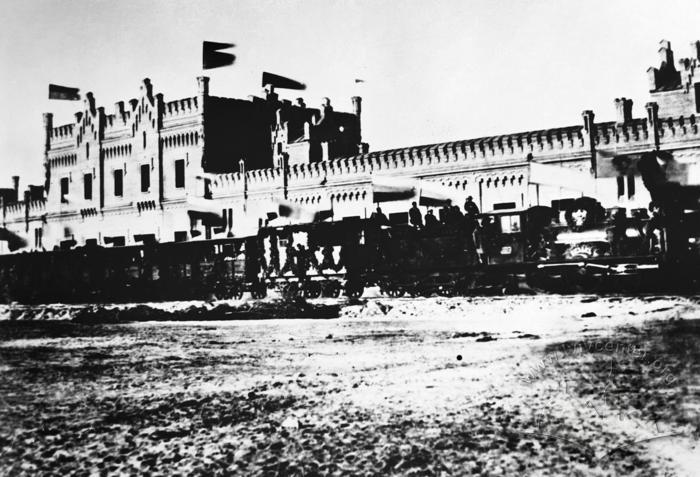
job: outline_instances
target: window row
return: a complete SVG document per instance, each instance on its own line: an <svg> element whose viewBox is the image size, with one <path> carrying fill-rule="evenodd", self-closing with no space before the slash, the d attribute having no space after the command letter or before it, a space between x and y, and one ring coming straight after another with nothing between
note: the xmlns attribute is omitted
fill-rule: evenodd
<svg viewBox="0 0 700 477"><path fill-rule="evenodd" d="M179 159L174 162L174 175L175 181L174 186L179 189L185 187L185 163L184 159ZM117 169L113 171L113 191L115 197L123 197L124 193L124 169ZM145 193L149 191L151 186L151 167L148 163L140 166L140 188L141 192ZM83 174L83 200L92 200L93 196L93 173ZM61 202L65 203L69 202L70 179L67 177L60 178L60 186Z"/></svg>

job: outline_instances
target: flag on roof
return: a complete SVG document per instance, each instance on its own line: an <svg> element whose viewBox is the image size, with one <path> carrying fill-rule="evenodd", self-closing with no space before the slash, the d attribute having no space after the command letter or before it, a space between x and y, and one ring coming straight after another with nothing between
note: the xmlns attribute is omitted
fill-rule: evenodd
<svg viewBox="0 0 700 477"><path fill-rule="evenodd" d="M222 52L221 50L234 47L235 45L231 43L224 43L205 41L204 40L202 50L202 68L206 70L230 65L234 63L236 57L231 53Z"/></svg>
<svg viewBox="0 0 700 477"><path fill-rule="evenodd" d="M306 89L305 84L289 78L271 73L267 72L263 72L262 79L262 86L273 85L275 88L284 89L302 90Z"/></svg>
<svg viewBox="0 0 700 477"><path fill-rule="evenodd" d="M81 99L79 92L79 88L75 88L62 86L53 84L49 84L49 99L62 100L69 100L73 101Z"/></svg>

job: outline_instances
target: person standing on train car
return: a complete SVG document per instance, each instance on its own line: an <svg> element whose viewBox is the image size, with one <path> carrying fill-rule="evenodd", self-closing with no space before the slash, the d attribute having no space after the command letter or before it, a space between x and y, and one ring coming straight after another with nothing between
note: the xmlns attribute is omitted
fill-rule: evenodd
<svg viewBox="0 0 700 477"><path fill-rule="evenodd" d="M307 274L309 263L308 251L302 244L297 245L296 258L296 271L295 275L301 278L305 278Z"/></svg>
<svg viewBox="0 0 700 477"><path fill-rule="evenodd" d="M280 272L280 275L284 275L288 271L294 272L294 266L295 250L293 244L290 239L286 247L286 253L285 262Z"/></svg>
<svg viewBox="0 0 700 477"><path fill-rule="evenodd" d="M624 209L617 209L612 218L612 225L611 230L612 234L611 238L612 254L615 256L623 255L623 251L621 246L623 241L626 236L627 226L627 217Z"/></svg>
<svg viewBox="0 0 700 477"><path fill-rule="evenodd" d="M647 223L645 236L648 246L648 250L652 253L659 250L661 246L661 240L664 223L664 218L658 203L652 200L649 205L649 209L651 216Z"/></svg>
<svg viewBox="0 0 700 477"><path fill-rule="evenodd" d="M376 211L372 213L370 219L374 221L376 224L381 225L388 225L389 223L388 219L379 206L377 206Z"/></svg>
<svg viewBox="0 0 700 477"><path fill-rule="evenodd" d="M334 259L333 252L333 246L327 245L323 248L322 255L323 257L321 265L320 264L321 271L328 269L337 271L338 269Z"/></svg>
<svg viewBox="0 0 700 477"><path fill-rule="evenodd" d="M473 201L473 197L469 195L466 199L464 206L465 212L466 215L476 217L480 212L478 207Z"/></svg>
<svg viewBox="0 0 700 477"><path fill-rule="evenodd" d="M439 222L435 216L433 210L429 209L426 214L425 219L425 226L426 230L437 230L439 227Z"/></svg>
<svg viewBox="0 0 700 477"><path fill-rule="evenodd" d="M412 202L412 206L409 210L409 218L410 224L418 229L423 229L423 218L420 210L418 207L416 201Z"/></svg>

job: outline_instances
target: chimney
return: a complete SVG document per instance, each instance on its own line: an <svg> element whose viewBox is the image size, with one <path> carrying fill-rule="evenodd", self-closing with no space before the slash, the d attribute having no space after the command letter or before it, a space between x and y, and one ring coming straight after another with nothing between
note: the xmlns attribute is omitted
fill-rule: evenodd
<svg viewBox="0 0 700 477"><path fill-rule="evenodd" d="M353 110L353 114L359 118L361 116L362 104L362 98L358 96L354 96L350 99L352 100Z"/></svg>
<svg viewBox="0 0 700 477"><path fill-rule="evenodd" d="M53 127L53 113L43 113L43 120L45 140L45 153L50 149L50 145Z"/></svg>
<svg viewBox="0 0 700 477"><path fill-rule="evenodd" d="M198 90L198 94L201 96L208 96L209 94L209 82L210 78L206 76L199 76L197 78Z"/></svg>
<svg viewBox="0 0 700 477"><path fill-rule="evenodd" d="M662 40L660 43L660 47L658 51L660 57L661 65L661 70L665 67L675 71L674 57L670 42L666 40Z"/></svg>
<svg viewBox="0 0 700 477"><path fill-rule="evenodd" d="M649 123L653 125L657 123L658 121L658 110L659 108L657 103L655 102L648 102L646 105L647 114Z"/></svg>
<svg viewBox="0 0 700 477"><path fill-rule="evenodd" d="M20 177L18 176L12 176L13 184L13 188L15 192L15 200L19 201L19 185Z"/></svg>
<svg viewBox="0 0 700 477"><path fill-rule="evenodd" d="M94 115L96 111L95 108L95 101L94 96L92 92L87 92L86 94L86 98L84 101L84 103L86 107L90 112L90 113Z"/></svg>
<svg viewBox="0 0 700 477"><path fill-rule="evenodd" d="M584 119L584 127L587 132L591 131L594 124L594 120L595 116L593 111L589 110L584 110L586 111L583 111L582 115Z"/></svg>
<svg viewBox="0 0 700 477"><path fill-rule="evenodd" d="M296 98L296 104L298 107L305 108L306 106L306 105L303 98L299 97L300 98Z"/></svg>
<svg viewBox="0 0 700 477"><path fill-rule="evenodd" d="M141 90L149 100L151 100L153 96L152 91L152 86L151 82L149 78L144 78L142 81L141 87L140 88Z"/></svg>
<svg viewBox="0 0 700 477"><path fill-rule="evenodd" d="M629 123L632 119L632 107L633 103L632 99L622 98L615 99L616 117L617 124L621 125Z"/></svg>
<svg viewBox="0 0 700 477"><path fill-rule="evenodd" d="M132 109L132 111L136 110L136 109L138 105L138 100L133 98L129 100L129 103Z"/></svg>

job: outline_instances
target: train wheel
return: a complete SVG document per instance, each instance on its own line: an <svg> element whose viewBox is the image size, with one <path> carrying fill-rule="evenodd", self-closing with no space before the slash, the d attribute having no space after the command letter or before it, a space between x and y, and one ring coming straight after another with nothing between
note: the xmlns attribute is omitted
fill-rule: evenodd
<svg viewBox="0 0 700 477"><path fill-rule="evenodd" d="M265 284L263 283L258 283L251 288L251 296L255 299L260 299L265 298L267 294L267 290Z"/></svg>
<svg viewBox="0 0 700 477"><path fill-rule="evenodd" d="M337 282L334 282L333 288L333 292L332 296L335 298L338 298L341 294L342 289L341 285Z"/></svg>
<svg viewBox="0 0 700 477"><path fill-rule="evenodd" d="M396 298L401 297L404 295L405 291L403 288L399 287L391 287L386 290L386 292L389 297Z"/></svg>
<svg viewBox="0 0 700 477"><path fill-rule="evenodd" d="M243 290L242 288L237 287L233 289L231 294L234 299L240 300L243 296L244 291Z"/></svg>
<svg viewBox="0 0 700 477"><path fill-rule="evenodd" d="M440 285L437 290L438 295L442 296L443 297L450 297L455 296L456 292L456 289L454 285L450 284L443 284L445 285Z"/></svg>
<svg viewBox="0 0 700 477"><path fill-rule="evenodd" d="M297 297L300 293L300 288L298 282L291 282L284 286L282 290L283 296L287 299L292 299Z"/></svg>
<svg viewBox="0 0 700 477"><path fill-rule="evenodd" d="M324 284L322 288L322 293L324 297L330 297L335 298L339 297L341 292L341 288L339 283L335 281L329 281Z"/></svg>
<svg viewBox="0 0 700 477"><path fill-rule="evenodd" d="M304 286L304 297L307 298L314 299L320 297L322 290L319 282L315 282L307 282Z"/></svg>
<svg viewBox="0 0 700 477"><path fill-rule="evenodd" d="M361 297L364 292L364 286L359 283L347 282L345 289L345 293L347 297L352 298L357 298Z"/></svg>

